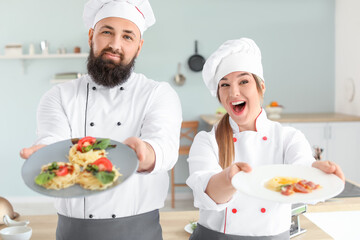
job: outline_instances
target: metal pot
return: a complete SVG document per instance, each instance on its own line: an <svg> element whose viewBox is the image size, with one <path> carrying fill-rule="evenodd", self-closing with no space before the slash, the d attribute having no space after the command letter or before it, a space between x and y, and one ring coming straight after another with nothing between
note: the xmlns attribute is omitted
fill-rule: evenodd
<svg viewBox="0 0 360 240"><path fill-rule="evenodd" d="M175 76L174 80L177 86L178 85L180 86L184 84L186 79L184 75L180 73L181 63L178 63L178 72Z"/></svg>
<svg viewBox="0 0 360 240"><path fill-rule="evenodd" d="M15 219L15 218L19 217L19 214L15 212L14 211L12 206L8 200L2 197L0 197L0 224L4 224L4 223L3 219L5 215L8 215L11 219Z"/></svg>
<svg viewBox="0 0 360 240"><path fill-rule="evenodd" d="M191 70L196 72L201 71L202 71L203 67L204 63L205 65L205 61L204 57L203 57L197 53L197 41L195 41L195 54L191 56L188 60L188 64Z"/></svg>

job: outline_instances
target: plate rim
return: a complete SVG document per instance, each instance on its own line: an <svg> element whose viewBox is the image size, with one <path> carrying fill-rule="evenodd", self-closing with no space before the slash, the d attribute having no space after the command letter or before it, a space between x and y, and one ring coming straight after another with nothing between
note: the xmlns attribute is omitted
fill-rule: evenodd
<svg viewBox="0 0 360 240"><path fill-rule="evenodd" d="M128 155L132 155L132 158L136 158L135 164L131 166L132 170L127 173L129 175L125 178L121 178L121 175L116 185L107 188L102 190L89 190L83 188L77 184L73 185L68 188L56 190L51 189L47 189L37 185L32 182L28 182L24 176L27 170L27 165L31 163L31 161L42 161L33 159L35 157L42 151L45 151L47 147L52 146L56 144L65 144L69 143L69 149L73 145L72 140L73 138L58 141L54 143L49 144L42 148L37 151L27 159L26 159L22 165L21 172L21 176L23 181L28 188L37 193L48 197L63 198L73 198L86 197L94 195L103 193L109 190L112 190L121 185L129 179L132 175L136 173L139 163L135 151L128 146L122 143L112 139L104 137L94 137L97 139L110 139L110 144L114 144L128 150ZM71 195L61 194L65 191L69 189L74 189L75 186L75 189L80 189L80 193L72 196ZM68 157L67 159L68 153L64 148L64 153L62 162L69 162ZM115 161L117 162L121 160L113 160L109 158L116 168L121 168L117 165L113 162ZM107 149L108 157L111 153L111 149ZM41 171L41 167L39 167L39 172L35 175L34 179ZM41 165L42 166L53 161L48 162ZM119 174L122 174L121 169Z"/></svg>
<svg viewBox="0 0 360 240"><path fill-rule="evenodd" d="M319 201L323 201L336 196L342 192L344 188L345 184L340 178L335 175L327 174L316 168L310 166L294 164L269 164L267 165L260 165L254 168L250 173L246 173L242 171L234 175L231 181L233 187L239 191L252 197L261 198L261 199L283 203L311 203ZM331 194L327 194L327 196L320 197L316 195L310 195L306 194L298 195L284 196L274 191L266 189L267 188L263 187L267 192L276 197L269 197L267 194L263 195L249 193L248 191L244 191L244 188L239 188L236 181L243 180L247 178L255 178L257 173L268 168L276 168L284 170L289 169L297 170L302 169L302 171L309 170L317 174L321 174L325 178L333 178L332 182L333 181L337 182L338 186L335 186L339 188ZM269 178L262 181L259 185L263 185ZM277 177L275 176L279 174L274 173L272 177ZM309 179L303 178L309 180Z"/></svg>

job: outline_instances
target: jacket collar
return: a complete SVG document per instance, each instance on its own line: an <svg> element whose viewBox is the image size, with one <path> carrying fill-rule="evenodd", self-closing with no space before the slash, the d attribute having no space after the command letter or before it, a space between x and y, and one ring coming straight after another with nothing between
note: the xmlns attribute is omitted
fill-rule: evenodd
<svg viewBox="0 0 360 240"><path fill-rule="evenodd" d="M268 130L270 121L267 117L265 110L262 108L260 113L256 119L255 120L255 124L256 132L263 132ZM240 133L239 128L236 122L230 117L229 118L230 126L232 127L234 135L236 133Z"/></svg>
<svg viewBox="0 0 360 240"><path fill-rule="evenodd" d="M101 89L120 89L121 87L125 88L129 86L133 81L131 80L135 77L135 73L133 71L130 76L126 82L120 85L118 85L112 88L109 88L98 84L94 82L94 81L90 75L88 74L87 73L87 78L88 84L89 82L91 87L95 86L96 88L100 90Z"/></svg>

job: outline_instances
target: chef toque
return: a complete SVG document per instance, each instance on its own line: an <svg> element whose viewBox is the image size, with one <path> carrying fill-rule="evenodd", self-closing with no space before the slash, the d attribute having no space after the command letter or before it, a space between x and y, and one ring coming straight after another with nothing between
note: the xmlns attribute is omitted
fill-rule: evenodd
<svg viewBox="0 0 360 240"><path fill-rule="evenodd" d="M217 49L206 61L204 65L202 73L203 79L206 85L210 91L213 96L217 96L217 90L219 81L225 76L230 73L237 71L242 71L249 72L256 75L264 81L262 64L261 61L261 54L260 50L254 41L248 38L242 38L235 40L228 40Z"/></svg>
<svg viewBox="0 0 360 240"><path fill-rule="evenodd" d="M127 19L131 21L136 24L140 31L142 36L146 29L154 24L156 20L149 2L148 0L89 0L85 5L84 9L83 16L84 23L87 28L94 28L97 22L105 18L110 17L117 17Z"/></svg>

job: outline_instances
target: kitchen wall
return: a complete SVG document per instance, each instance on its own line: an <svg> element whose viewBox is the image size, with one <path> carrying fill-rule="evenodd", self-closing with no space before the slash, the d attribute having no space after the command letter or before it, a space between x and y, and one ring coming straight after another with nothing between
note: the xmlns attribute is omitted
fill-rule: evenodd
<svg viewBox="0 0 360 240"><path fill-rule="evenodd" d="M187 60L194 52L194 41L199 40L198 51L206 58L226 40L242 37L249 37L254 39L262 50L264 73L267 89L265 94L264 105L275 100L286 107L284 111L288 113L299 112L334 112L335 91L334 54L335 50L334 35L334 18L335 4L334 0L229 0L190 0L174 1L150 0L158 22L146 32L144 46L136 65L136 70L156 80L169 82L179 94L182 103L184 120L200 120L200 129L209 128L200 119L198 115L214 113L219 104L216 99L211 97L202 81L201 73L192 72L187 65ZM19 151L22 147L31 145L35 138L37 104L44 93L53 86L49 81L55 73L76 71L86 72L85 59L6 60L0 59L0 78L1 90L0 99L2 111L0 121L1 143L2 149L0 183L0 196L9 197L40 196L26 188L21 178L21 168L23 161L19 157ZM11 43L22 43L26 55L30 42L35 44L37 53L40 53L39 43L42 39L50 42L50 53L55 53L58 48L66 48L69 53L76 46L80 46L83 52L88 52L87 39L88 30L83 26L81 15L86 0L68 0L56 1L34 0L19 0L15 1L0 1L0 55L4 55L4 45ZM173 81L179 61L182 65L182 72L187 78L184 86L176 86ZM178 182L185 180L188 172L185 159L181 159L176 169Z"/></svg>

